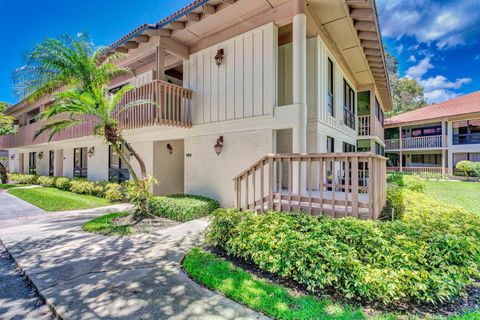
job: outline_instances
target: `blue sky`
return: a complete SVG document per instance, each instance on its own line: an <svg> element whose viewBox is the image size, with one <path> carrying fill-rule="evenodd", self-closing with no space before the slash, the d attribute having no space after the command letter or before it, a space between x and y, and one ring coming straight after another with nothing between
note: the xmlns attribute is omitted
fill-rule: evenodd
<svg viewBox="0 0 480 320"><path fill-rule="evenodd" d="M429 102L439 102L455 96L480 90L480 7L479 0L465 0L461 1L445 0L377 0L384 42L391 52L398 58L401 76L409 76L418 80L425 88L425 92ZM17 102L12 92L11 72L23 64L23 58L33 45L48 37L56 37L62 34L74 34L81 32L89 34L97 45L108 45L144 22L153 23L190 2L189 0L101 0L84 0L80 1L56 0L0 0L0 20L2 24L0 31L0 38L9 46L0 50L0 101Z"/></svg>

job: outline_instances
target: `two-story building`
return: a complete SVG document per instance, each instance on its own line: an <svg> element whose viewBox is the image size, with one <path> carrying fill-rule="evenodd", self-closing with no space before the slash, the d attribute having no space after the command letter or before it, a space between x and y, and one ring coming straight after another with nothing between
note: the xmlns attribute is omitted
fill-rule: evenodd
<svg viewBox="0 0 480 320"><path fill-rule="evenodd" d="M120 64L133 70L132 76L119 78L111 83L112 91L130 82L138 87L127 94L123 103L140 98L156 100L158 107L139 106L117 116L128 140L145 157L148 173L158 178L155 194L188 193L200 194L218 199L225 206L246 202L250 208L269 200L258 192L271 195L270 203L284 200L282 193L289 195L288 202L297 187L297 207L320 200L320 211L327 209L358 213L359 207L377 215L384 203L383 168L375 178L374 166L384 160L371 154L355 155L356 151L383 153L383 113L392 106L376 8L374 0L195 0L186 7L154 24L143 24L110 46L107 50L121 52L126 55ZM32 142L32 135L43 123L38 114L51 102L50 96L32 104L20 102L10 108L7 112L18 119L19 129L17 135L1 138L1 147L8 148L11 171L59 176L79 176L94 180L128 180L128 174L118 157L99 139L92 136L91 129L94 123L88 119L84 124L61 133L50 142L45 134ZM259 172L267 181L255 176L248 183L248 174L259 169L257 161L268 154L284 154L270 161L271 170ZM247 168L247 181L237 180L234 193L232 179ZM309 158L291 157L287 154L309 154ZM310 194L310 199L304 201L302 194ZM274 188L279 199L273 199Z"/></svg>
<svg viewBox="0 0 480 320"><path fill-rule="evenodd" d="M454 174L458 173L454 166L461 160L480 161L480 92L475 92L440 103L434 104L408 112L386 119L385 124L385 136L386 152L389 159L387 163L387 170L419 173L428 172L433 173Z"/></svg>

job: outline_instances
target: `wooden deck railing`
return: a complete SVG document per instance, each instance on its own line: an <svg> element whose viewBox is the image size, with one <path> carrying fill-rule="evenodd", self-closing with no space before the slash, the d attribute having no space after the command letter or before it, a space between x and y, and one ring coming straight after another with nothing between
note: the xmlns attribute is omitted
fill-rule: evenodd
<svg viewBox="0 0 480 320"><path fill-rule="evenodd" d="M386 158L370 153L332 153L328 154L272 154L264 157L255 163L249 168L234 178L235 196L235 207L242 210L254 210L262 212L268 210L300 212L311 214L326 214L332 217L340 217L351 216L363 219L377 219L386 202Z"/></svg>
<svg viewBox="0 0 480 320"><path fill-rule="evenodd" d="M429 136L415 137L403 138L401 142L400 139L389 139L385 140L386 150L409 149L418 149L439 148L447 146L446 142L447 140L445 135L435 135L433 136Z"/></svg>
<svg viewBox="0 0 480 320"><path fill-rule="evenodd" d="M442 167L426 167L420 166L421 167L416 166L418 167L402 167L400 170L400 167L387 167L387 172L400 172L400 171L408 173L442 173Z"/></svg>
<svg viewBox="0 0 480 320"><path fill-rule="evenodd" d="M361 136L377 136L383 139L384 135L384 129L381 124L376 117L373 117L369 115L364 115L366 116L358 116L358 135Z"/></svg>
<svg viewBox="0 0 480 320"><path fill-rule="evenodd" d="M119 109L129 103L138 100L142 99L154 101L156 105L147 103L130 108L123 112L117 112L115 115L119 122L119 128L127 130L159 125L166 125L187 128L191 127L191 116L190 103L192 92L184 88L160 80L156 80L152 82L134 89L126 93L119 106ZM48 142L48 134L45 133L41 135L34 141L32 139L34 133L45 124L45 120L18 128L17 134L0 137L0 148L10 148L44 143ZM96 119L92 117L83 117L85 120L82 124L68 129L60 133L53 137L52 141L57 141L78 138L92 135L92 130L96 123Z"/></svg>

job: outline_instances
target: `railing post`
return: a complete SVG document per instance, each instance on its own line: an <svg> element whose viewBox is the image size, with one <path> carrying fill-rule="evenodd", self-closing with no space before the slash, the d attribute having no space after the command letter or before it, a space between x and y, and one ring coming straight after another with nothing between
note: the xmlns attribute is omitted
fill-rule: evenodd
<svg viewBox="0 0 480 320"><path fill-rule="evenodd" d="M269 159L269 176L268 178L269 194L268 208L269 210L273 209L274 193L274 159L275 158L271 157Z"/></svg>

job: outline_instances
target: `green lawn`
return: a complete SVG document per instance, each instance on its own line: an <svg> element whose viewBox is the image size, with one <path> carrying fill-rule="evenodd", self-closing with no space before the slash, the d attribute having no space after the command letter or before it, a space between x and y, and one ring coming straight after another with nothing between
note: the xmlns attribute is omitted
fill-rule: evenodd
<svg viewBox="0 0 480 320"><path fill-rule="evenodd" d="M114 224L112 220L119 217L124 217L130 214L127 212L121 212L119 213L114 213L101 216L95 219L89 221L85 223L82 227L83 230L87 232L95 233L112 236L113 235L128 235L134 233L134 227L131 225L118 225Z"/></svg>
<svg viewBox="0 0 480 320"><path fill-rule="evenodd" d="M470 211L480 213L480 183L475 182L453 181L426 181L426 188L425 192L429 195L440 201L453 205L461 206Z"/></svg>
<svg viewBox="0 0 480 320"><path fill-rule="evenodd" d="M406 316L400 316L395 314L369 311L367 315L362 308L333 302L329 298L322 299L309 295L295 294L284 287L256 277L240 268L234 266L229 262L199 248L195 248L186 255L183 263L184 269L195 280L213 290L218 292L255 310L275 319L360 319L390 320L397 319L409 319L416 320L421 318L412 315ZM480 310L460 316L454 316L449 318L441 317L432 317L428 319L442 319L461 320L480 319Z"/></svg>
<svg viewBox="0 0 480 320"><path fill-rule="evenodd" d="M11 189L7 192L15 196L47 211L61 211L68 210L85 209L106 206L111 204L108 200L94 196L78 194L53 188L37 187L39 188L27 188L29 189L15 188Z"/></svg>

